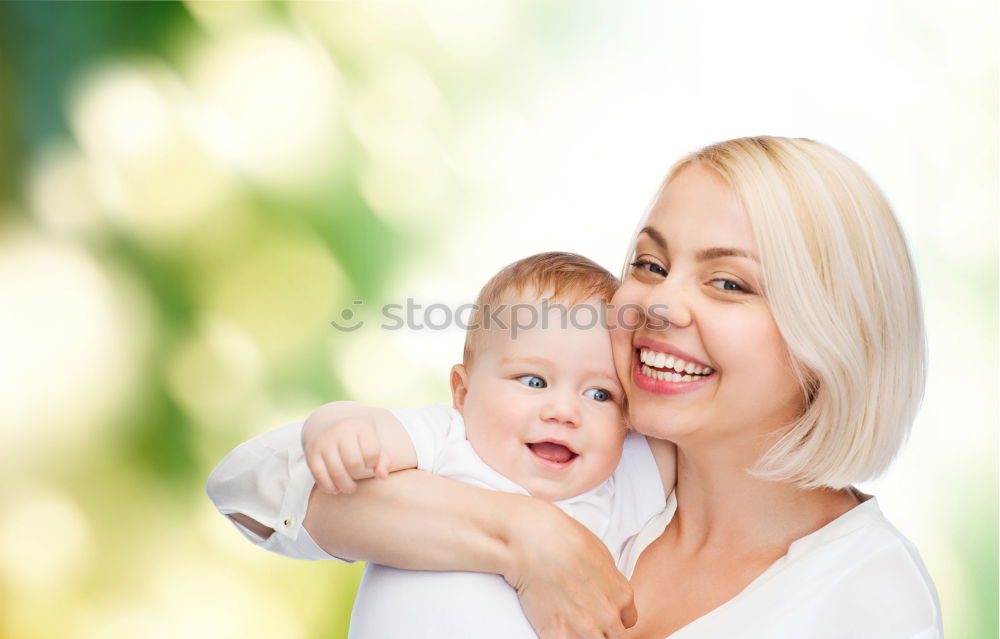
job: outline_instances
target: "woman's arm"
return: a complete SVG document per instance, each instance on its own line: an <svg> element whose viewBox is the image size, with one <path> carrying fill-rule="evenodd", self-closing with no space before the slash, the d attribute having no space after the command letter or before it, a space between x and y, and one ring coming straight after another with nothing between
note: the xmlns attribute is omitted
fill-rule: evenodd
<svg viewBox="0 0 1000 639"><path fill-rule="evenodd" d="M314 487L310 495L303 525L315 542L330 555L350 559L362 559L403 569L422 570L465 570L503 574L508 564L506 532L497 514L536 509L543 512L525 496L489 491L420 471L411 470L394 473L384 480L359 480L356 493L333 495Z"/></svg>
<svg viewBox="0 0 1000 639"><path fill-rule="evenodd" d="M614 566L609 550L591 532L551 504L530 497L486 490L414 470L397 472L382 480L361 480L356 494L331 495L313 488L303 524L315 542L331 555L367 560L406 569L475 571L500 574L517 590L523 609L540 637L617 637L636 621L630 585Z"/></svg>

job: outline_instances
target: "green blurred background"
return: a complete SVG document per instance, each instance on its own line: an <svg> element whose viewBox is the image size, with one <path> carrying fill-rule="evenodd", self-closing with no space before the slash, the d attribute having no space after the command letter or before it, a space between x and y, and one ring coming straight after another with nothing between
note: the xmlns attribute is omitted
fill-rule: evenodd
<svg viewBox="0 0 1000 639"><path fill-rule="evenodd" d="M949 637L997 637L997 8L991 2L845 2L825 8L774 0L758 3L676 0L623 3L578 1L344 1L334 2L7 2L0 5L0 548L0 636L15 638L343 637L361 566L290 560L252 548L213 508L203 493L206 475L227 451L250 436L303 417L319 403L348 397L390 407L447 401L447 367L461 355L460 331L379 331L378 306L411 297L423 304L468 302L499 265L540 250L576 250L617 271L635 224L663 172L678 155L715 140L762 133L814 137L843 150L869 169L893 202L909 236L922 278L932 353L926 402L908 446L885 478L864 487L920 549L939 588ZM330 327L346 308L367 324L349 335Z"/></svg>

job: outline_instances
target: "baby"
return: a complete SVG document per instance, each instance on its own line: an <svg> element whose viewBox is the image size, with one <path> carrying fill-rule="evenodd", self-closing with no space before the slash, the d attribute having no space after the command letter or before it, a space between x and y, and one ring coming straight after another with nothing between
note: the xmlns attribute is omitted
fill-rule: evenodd
<svg viewBox="0 0 1000 639"><path fill-rule="evenodd" d="M662 458L659 470L644 437L627 431L623 416L623 398L613 365L609 332L601 320L618 282L614 276L587 258L567 253L543 253L515 262L498 272L481 290L466 338L463 361L451 369L452 408L441 406L391 411L338 401L315 410L300 429L305 461L320 490L352 493L357 481L408 468L416 468L490 489L528 494L554 503L602 539L616 559L626 539L663 508L664 494L649 489L661 485L661 475L674 473L672 461ZM352 612L350 638L359 639L382 637L535 637L513 590L499 575L458 572L409 571L368 564ZM213 496L218 509L245 524L246 508L227 507ZM225 474L225 459L212 474ZM266 540L246 535L267 548Z"/></svg>
<svg viewBox="0 0 1000 639"><path fill-rule="evenodd" d="M609 334L600 321L618 283L611 274L586 258L566 253L544 253L515 262L495 275L480 293L466 339L463 362L451 368L453 406L390 411L348 403L327 404L310 415L303 428L302 441L307 463L321 489L331 492L352 491L356 480L414 467L492 489L526 493L556 504L600 536L615 556L624 540L662 507L662 501L637 509L638 493L658 483L657 470L640 436L629 438L630 452L641 458L614 476L626 438L621 391L613 366ZM512 589L497 575L406 571L369 564L357 596L349 635L356 638L408 636L449 637L491 636L502 637L534 636Z"/></svg>

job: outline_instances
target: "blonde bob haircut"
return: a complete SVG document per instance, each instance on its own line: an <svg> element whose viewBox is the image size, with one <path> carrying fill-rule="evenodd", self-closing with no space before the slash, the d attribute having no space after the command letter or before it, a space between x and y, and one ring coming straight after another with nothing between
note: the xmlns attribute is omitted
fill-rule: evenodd
<svg viewBox="0 0 1000 639"><path fill-rule="evenodd" d="M906 438L923 395L926 372L925 336L917 280L903 233L887 201L872 179L851 159L823 144L807 139L752 136L713 144L682 159L668 172L664 186L689 165L698 164L714 168L735 191L749 216L761 262L764 296L788 349L807 405L804 413L784 430L751 470L756 476L808 488L827 487L838 489L879 476L890 464Z"/></svg>
<svg viewBox="0 0 1000 639"><path fill-rule="evenodd" d="M539 301L543 298L571 307L588 300L596 299L604 303L609 303L619 284L618 279L610 272L590 259L575 253L563 252L546 252L527 257L514 262L503 268L486 283L479 293L466 335L462 363L469 369L481 344L486 323L484 318L489 312L515 297L528 296Z"/></svg>

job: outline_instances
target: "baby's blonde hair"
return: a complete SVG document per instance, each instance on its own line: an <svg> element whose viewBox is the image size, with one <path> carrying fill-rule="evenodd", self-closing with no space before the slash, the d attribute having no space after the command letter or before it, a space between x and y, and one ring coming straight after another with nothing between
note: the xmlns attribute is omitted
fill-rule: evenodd
<svg viewBox="0 0 1000 639"><path fill-rule="evenodd" d="M577 254L565 252L545 252L521 259L503 268L488 281L479 293L466 336L462 363L468 368L473 362L476 351L480 346L485 329L485 316L489 311L517 296L530 295L539 300L543 298L571 306L590 299L597 299L605 303L610 301L619 283L615 276L592 260Z"/></svg>
<svg viewBox="0 0 1000 639"><path fill-rule="evenodd" d="M805 411L761 457L752 472L758 476L810 488L821 487L841 488L880 475L890 464L906 438L922 398L926 373L924 325L916 276L903 233L884 195L859 165L832 148L812 140L771 137L737 138L709 146L682 159L668 173L664 186L688 166L699 164L716 170L736 192L750 219L762 266L765 299L789 349L806 404Z"/></svg>

